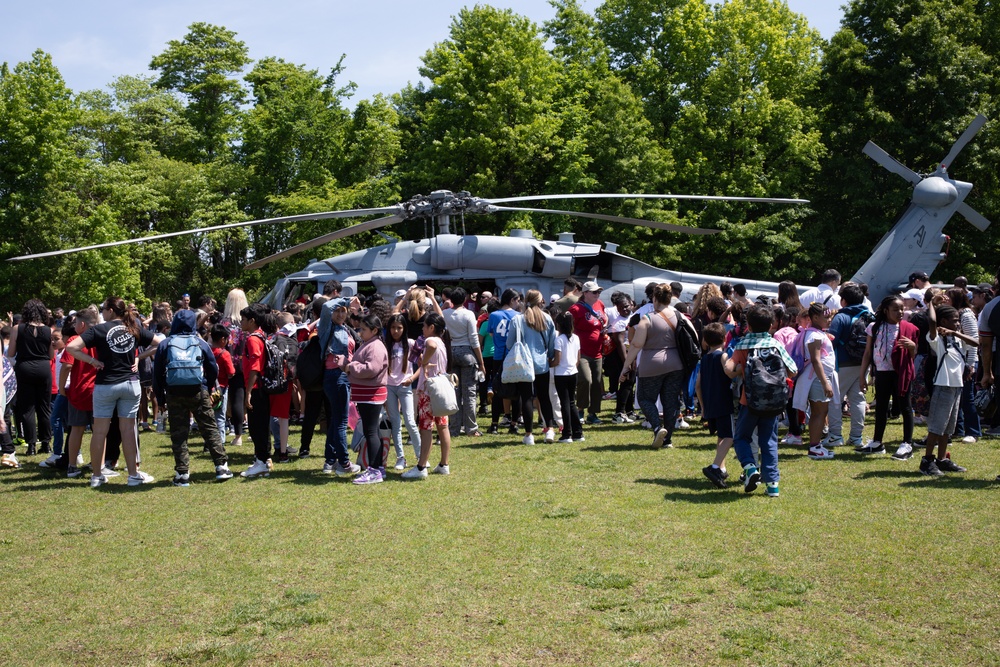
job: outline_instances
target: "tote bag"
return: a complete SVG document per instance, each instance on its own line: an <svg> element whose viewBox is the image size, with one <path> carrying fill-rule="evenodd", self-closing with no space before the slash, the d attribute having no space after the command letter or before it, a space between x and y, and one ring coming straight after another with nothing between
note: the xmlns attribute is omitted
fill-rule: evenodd
<svg viewBox="0 0 1000 667"><path fill-rule="evenodd" d="M432 416L437 417L446 417L456 413L459 409L455 388L458 379L452 374L443 373L425 380L424 389L430 398Z"/></svg>
<svg viewBox="0 0 1000 667"><path fill-rule="evenodd" d="M533 382L535 377L534 370L534 365L531 353L526 343L521 338L521 327L523 323L523 315L515 327L515 342L509 349L503 361L501 379L504 385L521 382Z"/></svg>

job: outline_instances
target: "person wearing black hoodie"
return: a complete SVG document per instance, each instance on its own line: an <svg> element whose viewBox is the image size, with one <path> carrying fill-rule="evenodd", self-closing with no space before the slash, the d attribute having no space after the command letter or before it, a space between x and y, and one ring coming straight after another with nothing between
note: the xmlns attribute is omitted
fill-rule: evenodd
<svg viewBox="0 0 1000 667"><path fill-rule="evenodd" d="M196 312L191 310L180 310L174 315L169 337L162 342L155 357L153 373L153 388L160 405L168 404L169 429L175 462L174 486L188 486L190 482L188 439L190 428L189 413L193 415L215 465L216 479L221 481L233 477L228 465L228 459L216 422L212 407L211 392L217 381L218 367L210 345L196 334Z"/></svg>

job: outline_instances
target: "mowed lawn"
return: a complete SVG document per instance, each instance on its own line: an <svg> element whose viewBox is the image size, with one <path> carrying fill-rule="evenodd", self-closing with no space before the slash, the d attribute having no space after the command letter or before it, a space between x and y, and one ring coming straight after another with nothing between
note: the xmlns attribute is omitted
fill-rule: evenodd
<svg viewBox="0 0 1000 667"><path fill-rule="evenodd" d="M453 451L451 476L404 484L392 470L388 482L364 488L320 473L321 457L280 465L270 479L214 481L208 457L195 442L192 487L173 488L169 441L165 435L143 435L144 468L158 479L151 487L127 488L123 475L98 490L37 468L42 457L23 458L23 469L1 471L0 490L6 517L0 539L5 576L0 614L0 664L46 664L587 665L1000 665L999 485L1000 440L953 446L953 458L970 472L934 480L918 475L918 459L863 458L842 447L833 461L811 461L802 447L781 449L781 498L712 488L699 470L711 460L714 442L701 427L677 434L674 449L651 450L649 431L607 423L586 428L586 443L523 445L516 436L460 438ZM253 457L250 445L230 450L234 471L244 470ZM899 442L899 423L890 426L889 442Z"/></svg>

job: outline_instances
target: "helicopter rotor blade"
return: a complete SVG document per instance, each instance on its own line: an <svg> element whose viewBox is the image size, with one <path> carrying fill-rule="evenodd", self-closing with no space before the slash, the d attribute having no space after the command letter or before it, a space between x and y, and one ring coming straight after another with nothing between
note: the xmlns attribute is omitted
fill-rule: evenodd
<svg viewBox="0 0 1000 667"><path fill-rule="evenodd" d="M568 199L665 199L688 200L726 201L790 204L807 204L810 200L782 198L769 198L726 196L678 195L674 194L622 194L569 194L525 196L492 199L488 198L482 200L492 204L533 201Z"/></svg>
<svg viewBox="0 0 1000 667"><path fill-rule="evenodd" d="M612 222L622 222L635 225L655 228L670 231L695 235L710 235L719 233L723 230L715 230L684 226L647 220L610 215L573 211L500 206L491 206L491 209L498 211L514 211L544 213L566 215L600 220Z"/></svg>
<svg viewBox="0 0 1000 667"><path fill-rule="evenodd" d="M19 261L70 254L78 252L165 239L194 234L267 224L339 218L358 217L383 213L398 213L401 208L397 206L366 209L358 209L286 216L265 219L261 219L179 231L69 249L32 254L9 258L8 261Z"/></svg>
<svg viewBox="0 0 1000 667"><path fill-rule="evenodd" d="M948 154L941 163L946 169L949 168L960 152L976 135L988 119L983 115L979 113L973 120L965 131L954 144Z"/></svg>
<svg viewBox="0 0 1000 667"><path fill-rule="evenodd" d="M862 152L889 171L898 175L913 185L919 184L922 180L920 175L910 169L898 161L870 140L865 146Z"/></svg>
<svg viewBox="0 0 1000 667"><path fill-rule="evenodd" d="M244 267L246 270L256 269L272 262L341 238L401 222L403 218L397 215L392 215L343 228L302 243L267 257L258 260Z"/></svg>
<svg viewBox="0 0 1000 667"><path fill-rule="evenodd" d="M974 226L981 231L985 231L991 224L992 222L976 211L970 206L963 202L958 207L957 212L961 214Z"/></svg>

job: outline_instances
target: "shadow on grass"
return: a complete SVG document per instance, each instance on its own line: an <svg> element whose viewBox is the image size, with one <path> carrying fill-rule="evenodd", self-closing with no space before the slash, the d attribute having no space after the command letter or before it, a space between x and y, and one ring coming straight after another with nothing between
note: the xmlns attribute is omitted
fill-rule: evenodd
<svg viewBox="0 0 1000 667"><path fill-rule="evenodd" d="M659 451L653 449L648 441L641 444L615 444L590 446L581 448L581 451L608 452L625 452L639 450ZM587 436L589 441L590 436Z"/></svg>
<svg viewBox="0 0 1000 667"><path fill-rule="evenodd" d="M996 480L992 478L988 479L972 479L951 474L947 474L942 477L931 478L923 475L908 481L899 483L900 487L921 487L933 485L936 488L943 488L960 490L981 489L986 489L1000 486Z"/></svg>
<svg viewBox="0 0 1000 667"><path fill-rule="evenodd" d="M634 481L639 484L649 484L682 490L667 492L663 498L667 501L683 501L687 502L717 504L737 501L743 494L734 492L739 490L739 484L733 485L724 490L718 489L705 479L681 478L677 479L659 478L641 478Z"/></svg>
<svg viewBox="0 0 1000 667"><path fill-rule="evenodd" d="M905 469L899 469L897 470L874 470L860 473L852 477L856 480L879 479L904 478L912 478L920 473L913 470Z"/></svg>

